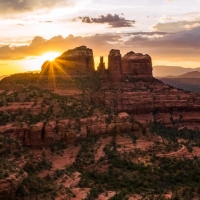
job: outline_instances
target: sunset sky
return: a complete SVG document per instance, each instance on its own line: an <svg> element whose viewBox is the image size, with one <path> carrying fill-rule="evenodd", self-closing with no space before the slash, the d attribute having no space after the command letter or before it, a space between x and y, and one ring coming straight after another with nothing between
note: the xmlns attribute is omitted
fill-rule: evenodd
<svg viewBox="0 0 200 200"><path fill-rule="evenodd" d="M50 57L54 57L69 49L82 45L92 48L95 57L106 56L112 48L121 50L122 55L131 50L137 52L148 54L152 57L153 65L169 65L187 67L200 67L200 0L129 0L125 1L119 0L0 0L0 75L5 75L24 71L39 70L43 62Z"/></svg>

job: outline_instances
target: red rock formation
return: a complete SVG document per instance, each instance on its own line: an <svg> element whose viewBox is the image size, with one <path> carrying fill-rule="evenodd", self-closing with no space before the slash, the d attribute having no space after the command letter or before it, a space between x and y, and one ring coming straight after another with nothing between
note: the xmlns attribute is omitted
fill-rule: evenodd
<svg viewBox="0 0 200 200"><path fill-rule="evenodd" d="M131 125L130 116L126 113L120 113L115 119L115 121L111 120L111 116L106 115L89 117L90 118L83 118L79 121L72 119L66 119L58 121L59 122L53 121L49 121L46 123L40 122L29 127L25 124L20 127L15 127L11 124L8 126L0 126L0 132L1 132L13 139L17 139L19 141L25 146L44 146L52 144L55 140L61 140L73 144L77 140L82 137L86 137L88 135L95 135L99 134L112 133L115 127L123 131L127 130L131 130ZM80 129L77 133L76 127L80 127Z"/></svg>
<svg viewBox="0 0 200 200"><path fill-rule="evenodd" d="M8 123L5 125L0 126L0 132L9 137L21 141L22 144L29 146L39 146L48 145L57 140L64 140L69 143L72 143L81 137L91 134L100 134L111 133L117 126L117 129L127 131L132 128L131 115L135 119L142 123L148 123L155 120L167 124L175 123L180 127L187 127L200 130L200 95L193 93L175 89L170 87L155 79L153 81L145 82L140 81L120 82L101 82L101 88L96 92L91 92L91 103L88 99L88 105L97 104L109 110L111 109L115 113L123 112L118 117L114 115L109 118L109 115L105 115L101 110L96 109L92 117L76 119L62 118L58 120L54 119L45 122L41 120L40 122L30 125L24 123L20 124L16 123ZM27 109L30 109L33 114L41 113L39 109L43 109L43 113L48 112L42 107L41 102L38 106L37 109L29 103L27 107L20 105L17 103L9 102L14 105L0 107L0 111L8 112L16 115L20 111L25 113ZM68 89L70 90L69 86L64 83Z"/></svg>
<svg viewBox="0 0 200 200"><path fill-rule="evenodd" d="M112 49L109 54L108 59L108 75L105 69L105 64L103 61L103 57L100 57L100 63L97 69L98 74L106 80L109 75L110 80L114 82L120 82L123 78L128 76L135 79L139 79L148 80L152 79L152 63L150 55L144 55L139 53L135 53L131 51L122 57L120 53L120 50L116 50ZM52 62L48 61L45 62L42 67L42 74L66 75L72 76L83 76L81 75L93 76L94 72L95 72L94 68L94 64L93 51L85 46L81 46L74 49L66 51Z"/></svg>
<svg viewBox="0 0 200 200"><path fill-rule="evenodd" d="M82 75L87 75L92 76L94 72L94 64L93 51L85 46L81 46L74 49L66 51L60 56L53 61L54 62L47 61L43 64L41 73L44 74L52 74L52 73L56 75L69 75L73 76Z"/></svg>
<svg viewBox="0 0 200 200"><path fill-rule="evenodd" d="M116 82L121 81L122 77L122 68L121 57L120 50L116 50L112 49L109 54L108 59L108 70L111 81L112 81Z"/></svg>
<svg viewBox="0 0 200 200"><path fill-rule="evenodd" d="M109 56L109 63L108 70L111 81L108 80L107 75L98 83L98 88L91 91L91 87L95 82L91 79L85 84L83 89L79 87L85 82L81 82L78 86L73 83L61 81L59 90L68 92L59 93L60 95L74 97L89 105L98 105L114 112L112 113L126 112L142 123L148 123L154 120L160 121L164 123L178 123L184 120L184 123L193 128L200 128L200 95L173 88L157 80L152 77L152 66L150 56L146 55L138 54L131 52L125 55L121 62L121 55L119 50L111 50ZM103 117L102 110L96 109L92 118L80 119L80 123L76 124L76 120L72 119L62 118L56 122L55 120L44 122L44 120L29 127L28 124L22 126L10 124L4 126L0 126L0 132L8 135L12 138L17 138L25 145L33 146L38 145L47 145L52 143L53 141L61 139L71 143L81 136L89 134L100 134L107 133L113 130L117 121L107 124L107 120L98 118L98 115ZM93 61L92 50L82 47L68 51L58 58L61 60L65 58L73 61L76 65L71 72L75 73L78 68L78 61L82 60L83 64L81 69L89 74L93 74ZM49 109L48 105L42 107L40 102L36 107L33 103L24 105L19 102L8 102L11 104L0 107L0 111L16 114L23 111L29 110L36 115L39 113L45 114ZM126 121L126 126L124 126L125 123L118 123L120 128L131 127ZM101 58L99 69L104 69L103 59ZM7 82L13 83L11 78L7 78L8 81L4 80L0 83ZM37 86L47 87L42 81L42 85ZM79 127L80 132L76 132L77 128L72 127ZM37 101L42 102L41 96ZM55 105L55 109L62 110ZM61 80L66 80L64 75ZM83 91L86 93L83 96ZM61 69L70 70L64 68ZM79 89L77 94L77 88ZM124 77L126 78L124 82Z"/></svg>
<svg viewBox="0 0 200 200"><path fill-rule="evenodd" d="M122 61L122 67L123 75L127 75L133 77L133 78L148 79L153 77L152 74L152 64L151 57L148 55L147 54L145 55L139 53L135 53L131 51L132 52L130 52L123 56Z"/></svg>

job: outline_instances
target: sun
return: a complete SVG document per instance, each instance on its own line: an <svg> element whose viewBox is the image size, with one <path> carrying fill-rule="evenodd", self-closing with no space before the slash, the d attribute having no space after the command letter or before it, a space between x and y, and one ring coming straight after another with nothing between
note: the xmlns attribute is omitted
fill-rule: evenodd
<svg viewBox="0 0 200 200"><path fill-rule="evenodd" d="M29 71L40 70L42 65L43 65L45 61L50 60L48 61L53 62L55 58L56 58L62 54L59 52L55 52L51 51L53 52L47 52L39 56L34 56L36 57L30 56L26 57L26 59L23 65L24 69Z"/></svg>
<svg viewBox="0 0 200 200"><path fill-rule="evenodd" d="M42 60L46 61L47 60L52 61L61 54L57 52L48 52L46 53L41 56Z"/></svg>

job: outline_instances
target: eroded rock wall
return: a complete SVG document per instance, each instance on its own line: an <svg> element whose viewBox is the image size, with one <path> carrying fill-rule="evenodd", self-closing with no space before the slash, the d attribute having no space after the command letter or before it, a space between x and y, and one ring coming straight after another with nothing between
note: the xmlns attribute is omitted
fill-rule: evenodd
<svg viewBox="0 0 200 200"><path fill-rule="evenodd" d="M70 143L74 144L74 142L80 138L85 137L89 135L99 135L108 133L112 133L117 130L123 131L127 131L133 129L132 123L130 117L127 113L121 113L116 117L115 121L111 120L112 117L107 115L88 117L90 118L83 118L79 120L71 119L67 119L56 121L48 121L47 123L41 122L35 124L29 127L25 124L19 128L15 127L11 125L6 127L4 126L0 126L0 132L5 133L3 134L11 138L16 139L21 142L25 146L38 146L51 145L54 141L61 140L67 142L65 143Z"/></svg>

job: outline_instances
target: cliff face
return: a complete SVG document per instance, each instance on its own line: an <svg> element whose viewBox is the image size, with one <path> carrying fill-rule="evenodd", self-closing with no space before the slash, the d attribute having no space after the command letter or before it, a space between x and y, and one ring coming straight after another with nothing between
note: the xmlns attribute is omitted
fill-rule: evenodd
<svg viewBox="0 0 200 200"><path fill-rule="evenodd" d="M143 124L147 124L155 120L164 124L170 125L173 124L180 128L187 127L191 129L200 129L200 95L190 92L182 91L166 85L155 79L152 81L136 81L130 80L118 82L102 82L98 90L86 90L92 86L86 84L84 90L88 93L80 93L80 100L75 100L75 95L69 95L64 92L60 95L56 95L43 90L33 89L19 90L16 94L11 91L6 93L0 94L1 97L6 97L9 101L9 105L6 103L0 107L0 115L1 119L0 132L11 138L16 139L26 146L38 146L49 145L58 140L66 141L68 143L72 143L82 137L95 134L99 135L103 134L112 133L116 126L120 130L131 130L131 116ZM116 113L125 113L126 119L121 120ZM64 89L69 92L71 90L68 84L63 83ZM89 98L84 98L87 94ZM3 123L3 118L6 121Z"/></svg>
<svg viewBox="0 0 200 200"><path fill-rule="evenodd" d="M54 62L47 61L43 64L41 73L44 74L48 74L53 72L54 74L65 75L84 75L92 76L94 72L94 64L93 51L85 46L81 46L74 49L70 50L69 50L65 52L60 56L53 61Z"/></svg>
<svg viewBox="0 0 200 200"><path fill-rule="evenodd" d="M127 113L120 113L115 119L115 121L111 120L113 116L103 115L105 116L95 116L86 118L82 118L78 121L73 119L65 119L57 121L49 121L46 123L40 122L29 127L24 125L19 128L14 127L10 126L0 126L0 131L11 138L16 139L21 142L25 146L40 146L51 145L54 141L61 140L67 143L72 144L77 140L84 137L92 135L96 135L107 134L112 133L115 128L119 129L123 131L130 131L132 127L131 118Z"/></svg>
<svg viewBox="0 0 200 200"><path fill-rule="evenodd" d="M116 50L112 49L109 54L108 59L108 69L109 75L112 81L120 81L122 77L122 68L121 57L120 50Z"/></svg>
<svg viewBox="0 0 200 200"><path fill-rule="evenodd" d="M169 115L167 123L170 123L170 115L174 114L180 118L181 112L185 112L185 115L190 116L191 121L199 121L200 114L198 114L198 118L194 113L198 113L200 110L200 95L190 92L188 92L172 88L155 79L151 81L138 81L138 82L134 80L129 82L129 80L119 83L103 83L99 92L93 93L92 98L93 103L96 104L102 105L107 108L112 108L116 112L126 112L130 114L137 115L147 115L151 116L146 119L149 123L153 117L160 113L160 114ZM162 116L159 115L160 120L162 120ZM190 122L189 118L186 119Z"/></svg>
<svg viewBox="0 0 200 200"><path fill-rule="evenodd" d="M139 53L135 53L131 51L132 52L130 52L123 56L122 61L122 65L123 75L127 75L132 77L134 78L138 78L147 79L152 78L152 64L151 57L148 55L144 55Z"/></svg>

